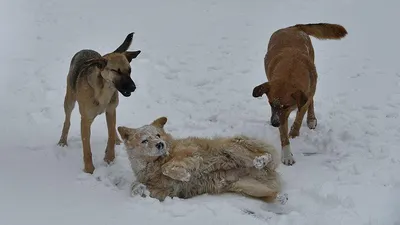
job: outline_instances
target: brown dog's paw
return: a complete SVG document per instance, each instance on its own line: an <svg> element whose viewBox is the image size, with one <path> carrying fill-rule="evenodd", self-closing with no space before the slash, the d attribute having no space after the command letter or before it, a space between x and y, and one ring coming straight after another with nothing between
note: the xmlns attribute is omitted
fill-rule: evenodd
<svg viewBox="0 0 400 225"><path fill-rule="evenodd" d="M317 119L315 118L309 118L311 119L307 119L307 125L309 129L315 129L317 125Z"/></svg>
<svg viewBox="0 0 400 225"><path fill-rule="evenodd" d="M299 130L294 128L292 128L289 133L289 137L292 138L298 137L299 135Z"/></svg>

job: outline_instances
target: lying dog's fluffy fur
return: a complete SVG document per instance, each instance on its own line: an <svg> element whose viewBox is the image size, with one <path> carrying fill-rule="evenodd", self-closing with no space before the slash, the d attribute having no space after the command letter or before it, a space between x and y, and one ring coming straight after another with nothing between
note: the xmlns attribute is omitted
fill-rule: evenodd
<svg viewBox="0 0 400 225"><path fill-rule="evenodd" d="M234 192L257 198L269 202L274 202L281 190L280 175L275 171L280 161L276 150L273 146L258 140L242 136L226 138L215 138L211 139L191 137L182 139L175 139L163 129L167 121L167 117L161 117L149 124L138 128L117 127L124 142L133 171L137 179L132 186L132 194L142 194L146 188L151 196L162 201L168 196L172 197L187 198L206 193L213 194L228 192Z"/></svg>

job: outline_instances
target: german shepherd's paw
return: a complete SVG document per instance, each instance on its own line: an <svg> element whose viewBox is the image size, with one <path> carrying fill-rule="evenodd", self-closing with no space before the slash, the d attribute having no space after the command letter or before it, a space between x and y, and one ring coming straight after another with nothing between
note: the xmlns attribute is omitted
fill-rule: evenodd
<svg viewBox="0 0 400 225"><path fill-rule="evenodd" d="M167 166L162 169L162 173L166 176L167 176L175 180L177 180L187 182L190 180L191 176L191 175L185 168L178 166L173 165L171 166Z"/></svg>
<svg viewBox="0 0 400 225"><path fill-rule="evenodd" d="M149 195L149 191L148 191L146 186L144 184L137 182L133 182L131 186L131 196L133 197L139 195L142 197L145 197Z"/></svg>
<svg viewBox="0 0 400 225"><path fill-rule="evenodd" d="M261 169L265 167L268 163L272 161L272 155L270 154L266 154L264 155L255 157L253 161L254 166L258 169Z"/></svg>
<svg viewBox="0 0 400 225"><path fill-rule="evenodd" d="M69 145L67 143L67 140L64 139L60 139L58 143L58 146L64 147Z"/></svg>

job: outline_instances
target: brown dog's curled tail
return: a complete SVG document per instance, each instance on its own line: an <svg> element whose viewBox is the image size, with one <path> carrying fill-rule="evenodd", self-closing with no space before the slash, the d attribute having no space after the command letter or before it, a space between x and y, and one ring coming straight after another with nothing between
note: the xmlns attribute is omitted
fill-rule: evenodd
<svg viewBox="0 0 400 225"><path fill-rule="evenodd" d="M322 40L327 39L340 39L346 36L348 34L347 33L346 29L342 26L338 24L320 23L316 23L314 24L298 24L294 26L292 27L294 27L306 33L306 34Z"/></svg>

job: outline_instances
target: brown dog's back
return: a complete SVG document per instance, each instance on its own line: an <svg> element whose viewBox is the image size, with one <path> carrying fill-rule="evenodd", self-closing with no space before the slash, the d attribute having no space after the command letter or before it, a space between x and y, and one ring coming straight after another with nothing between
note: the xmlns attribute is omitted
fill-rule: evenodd
<svg viewBox="0 0 400 225"><path fill-rule="evenodd" d="M275 66L269 64L274 64L273 59L278 58L288 58L295 57L299 59L305 57L313 63L314 61L314 50L309 36L312 36L318 39L324 40L329 39L340 39L344 37L347 33L346 29L342 26L337 24L319 23L313 24L299 24L278 30L273 33L269 41L267 53L265 57L265 68L267 76L271 75L271 71L269 71L268 67ZM273 77L268 77L269 80ZM289 54L292 57L288 57Z"/></svg>

